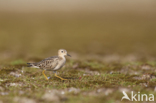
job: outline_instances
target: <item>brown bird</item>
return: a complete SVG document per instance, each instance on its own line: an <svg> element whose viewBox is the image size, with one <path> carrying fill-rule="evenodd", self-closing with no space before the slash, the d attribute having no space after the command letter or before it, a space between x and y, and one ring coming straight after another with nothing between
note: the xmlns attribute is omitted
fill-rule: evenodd
<svg viewBox="0 0 156 103"><path fill-rule="evenodd" d="M69 55L65 49L59 49L58 52L58 56L53 56L45 59L39 62L35 63L27 63L28 65L28 67L37 68L43 69L43 71L42 72L46 79L48 80L48 79L44 72L47 71L53 71L54 72L56 77L60 78L62 80L68 80L61 77L56 74L57 70L61 69L64 65L66 61L65 55L66 56L70 56L71 57L71 55Z"/></svg>

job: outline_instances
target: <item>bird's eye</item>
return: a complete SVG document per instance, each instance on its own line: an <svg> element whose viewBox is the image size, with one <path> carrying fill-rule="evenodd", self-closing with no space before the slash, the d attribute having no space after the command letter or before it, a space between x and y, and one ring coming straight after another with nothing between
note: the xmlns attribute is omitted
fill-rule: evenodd
<svg viewBox="0 0 156 103"><path fill-rule="evenodd" d="M64 52L62 51L61 51L62 53Z"/></svg>

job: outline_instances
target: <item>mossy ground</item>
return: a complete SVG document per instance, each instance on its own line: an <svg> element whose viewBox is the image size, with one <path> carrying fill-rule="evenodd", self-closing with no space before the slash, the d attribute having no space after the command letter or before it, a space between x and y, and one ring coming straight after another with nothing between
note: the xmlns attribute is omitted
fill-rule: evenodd
<svg viewBox="0 0 156 103"><path fill-rule="evenodd" d="M156 63L149 64L144 62L134 63L136 64L126 63L105 63L94 61L89 61L91 60L85 61L67 61L66 66L59 71L58 70L58 75L65 78L67 78L70 80L63 81L58 78L54 77L54 73L47 71L45 72L47 76L52 77L47 81L42 74L42 70L34 68L30 68L26 67L26 62L18 60L10 63L10 64L1 67L0 76L0 90L1 88L0 96L1 94L0 100L4 102L20 102L28 99L28 100L39 103L48 103L52 101L55 102L59 102L70 103L74 102L78 103L85 102L92 102L90 103L99 102L108 102L106 103L120 102L123 95L122 92L124 90L129 92L132 91L144 93L148 94L148 93L156 95L155 91L156 79L156 74L152 71L156 69ZM57 99L50 99L44 95L51 92L55 94ZM124 70L131 71L131 74L123 72ZM124 103L129 101L123 100ZM48 94L48 95L53 96L52 94Z"/></svg>

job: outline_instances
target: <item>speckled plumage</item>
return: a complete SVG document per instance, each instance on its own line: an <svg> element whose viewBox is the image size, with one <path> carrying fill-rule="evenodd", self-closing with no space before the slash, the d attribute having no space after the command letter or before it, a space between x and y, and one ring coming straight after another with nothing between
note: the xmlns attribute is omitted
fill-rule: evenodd
<svg viewBox="0 0 156 103"><path fill-rule="evenodd" d="M60 62L62 58L61 58L57 56L53 56L48 58L47 58L39 62L35 63L28 63L30 66L31 67L43 69L49 71L53 71L58 64L59 66L59 60Z"/></svg>
<svg viewBox="0 0 156 103"><path fill-rule="evenodd" d="M64 65L66 61L66 60L65 56L68 55L66 56L70 56L65 49L60 49L58 52L58 56L53 56L45 59L39 62L35 63L27 63L28 65L28 67L37 68L38 68L48 71L56 71L62 68ZM59 77L61 79L64 79L60 77ZM44 72L44 70L43 73L45 76ZM47 80L47 78L45 75L46 78ZM56 76L58 77L57 75Z"/></svg>

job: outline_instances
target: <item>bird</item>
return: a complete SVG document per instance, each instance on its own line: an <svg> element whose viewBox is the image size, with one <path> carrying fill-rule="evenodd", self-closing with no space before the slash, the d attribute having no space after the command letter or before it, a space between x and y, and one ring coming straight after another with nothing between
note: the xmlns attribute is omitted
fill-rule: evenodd
<svg viewBox="0 0 156 103"><path fill-rule="evenodd" d="M44 72L47 71L53 71L55 73L55 77L60 78L62 80L68 80L66 79L65 79L57 75L57 70L61 69L65 64L66 63L66 59L65 56L67 56L71 57L71 55L69 55L65 49L59 49L58 52L58 56L54 56L50 57L47 58L42 60L42 61L34 63L27 63L28 65L28 67L34 68L38 68L43 69L42 73L46 79L46 80L50 80L49 79L45 74Z"/></svg>

